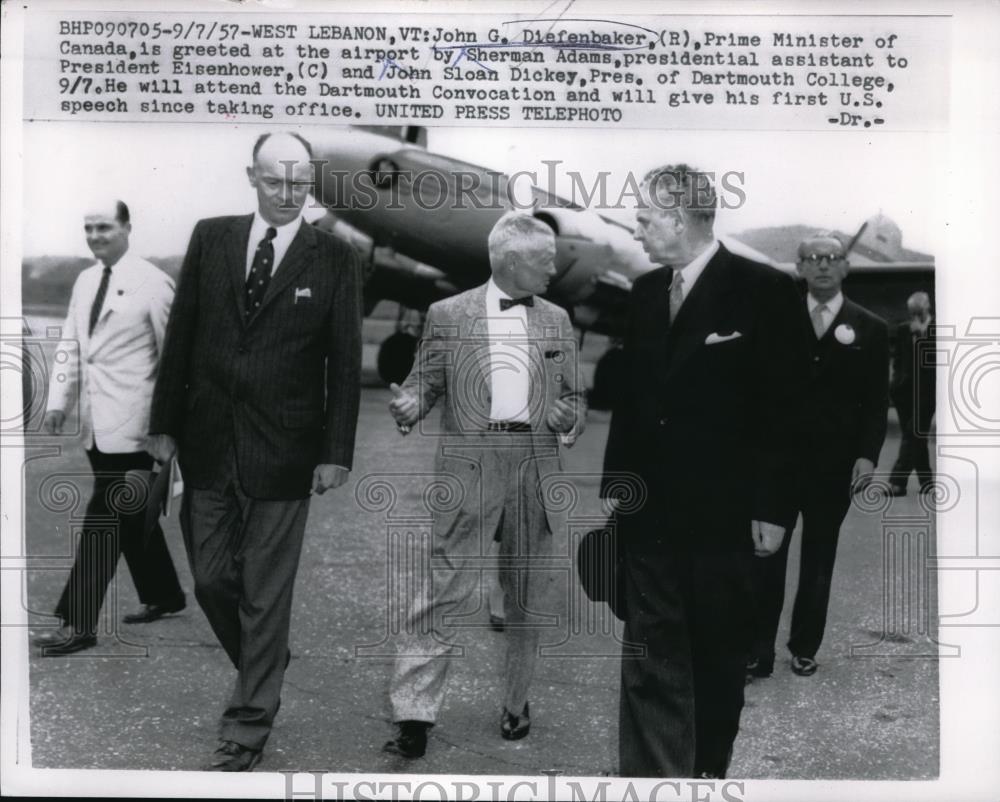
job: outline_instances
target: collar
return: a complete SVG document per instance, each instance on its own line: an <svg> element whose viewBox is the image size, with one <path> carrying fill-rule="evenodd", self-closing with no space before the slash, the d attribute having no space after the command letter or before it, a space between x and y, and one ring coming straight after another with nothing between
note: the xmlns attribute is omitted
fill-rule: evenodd
<svg viewBox="0 0 1000 802"><path fill-rule="evenodd" d="M249 247L255 247L265 235L268 227L274 227L277 233L273 243L276 251L286 249L298 231L303 218L301 213L293 220L281 226L274 226L263 219L258 211L254 211L249 237Z"/></svg>
<svg viewBox="0 0 1000 802"><path fill-rule="evenodd" d="M833 317L836 317L843 305L844 297L840 290L834 297L825 303L827 308ZM811 293L807 293L807 307L810 315L821 302L814 298Z"/></svg>
<svg viewBox="0 0 1000 802"><path fill-rule="evenodd" d="M491 314L499 310L499 303L500 299L509 299L513 297L498 287L491 276L487 283L486 290L486 300L488 312ZM523 309L525 307L512 307L512 311L519 308Z"/></svg>
<svg viewBox="0 0 1000 802"><path fill-rule="evenodd" d="M110 282L117 285L130 282L136 274L137 262L141 260L138 256L134 255L130 247L111 267ZM104 263L100 260L96 260L94 267L99 280L103 272L106 268Z"/></svg>
<svg viewBox="0 0 1000 802"><path fill-rule="evenodd" d="M685 295L690 291L709 262L715 255L719 249L720 243L718 239L714 239L707 247L686 265L682 267L675 267L675 276L679 271L683 278L683 291Z"/></svg>

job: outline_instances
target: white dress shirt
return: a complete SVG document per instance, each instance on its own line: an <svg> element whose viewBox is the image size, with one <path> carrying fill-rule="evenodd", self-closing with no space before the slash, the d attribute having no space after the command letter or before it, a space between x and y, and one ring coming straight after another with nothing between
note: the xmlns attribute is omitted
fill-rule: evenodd
<svg viewBox="0 0 1000 802"><path fill-rule="evenodd" d="M814 311L821 303L825 303L826 309L821 312L823 323L823 334L825 334L834 319L839 312L843 304L843 295L839 290L834 297L826 302L821 302L814 298L811 293L807 293L807 306L810 318L811 320Z"/></svg>
<svg viewBox="0 0 1000 802"><path fill-rule="evenodd" d="M486 293L487 318L490 358L491 420L528 422L530 418L529 409L530 387L530 357L528 347L527 309L521 304L505 310L500 310L500 299L512 297L500 289L491 278L488 283Z"/></svg>
<svg viewBox="0 0 1000 802"><path fill-rule="evenodd" d="M301 214L292 221L282 226L274 226L263 219L259 212L255 212L248 239L245 269L245 278L248 278L257 248L261 241L265 236L268 228L274 227L277 233L272 243L274 250L274 266L272 270L272 277L279 268L283 259L303 220Z"/></svg>

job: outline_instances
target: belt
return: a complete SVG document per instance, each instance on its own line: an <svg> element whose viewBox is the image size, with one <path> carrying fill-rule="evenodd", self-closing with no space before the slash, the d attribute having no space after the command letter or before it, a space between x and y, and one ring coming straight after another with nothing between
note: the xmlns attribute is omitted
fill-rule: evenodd
<svg viewBox="0 0 1000 802"><path fill-rule="evenodd" d="M489 421L487 430L491 432L531 432L531 428L530 423L519 421Z"/></svg>

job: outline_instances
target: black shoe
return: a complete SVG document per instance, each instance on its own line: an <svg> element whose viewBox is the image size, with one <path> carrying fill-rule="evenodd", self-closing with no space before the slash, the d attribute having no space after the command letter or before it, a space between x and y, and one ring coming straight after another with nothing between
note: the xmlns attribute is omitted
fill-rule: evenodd
<svg viewBox="0 0 1000 802"><path fill-rule="evenodd" d="M791 668L794 673L799 676L810 676L816 673L819 664L812 658L797 656L793 656L791 662Z"/></svg>
<svg viewBox="0 0 1000 802"><path fill-rule="evenodd" d="M222 741L213 754L211 762L202 768L206 771L220 771L227 772L252 771L262 757L262 750L255 750L233 741Z"/></svg>
<svg viewBox="0 0 1000 802"><path fill-rule="evenodd" d="M763 678L770 677L773 672L774 659L772 656L770 659L754 658L747 663L746 670L747 676L751 678Z"/></svg>
<svg viewBox="0 0 1000 802"><path fill-rule="evenodd" d="M503 632L505 628L505 618L490 613L489 620L490 629L495 632Z"/></svg>
<svg viewBox="0 0 1000 802"><path fill-rule="evenodd" d="M33 639L33 644L42 647L41 655L45 657L68 655L95 646L97 642L96 634L74 632L72 628L64 626L56 630L44 633Z"/></svg>
<svg viewBox="0 0 1000 802"><path fill-rule="evenodd" d="M134 613L128 614L123 617L123 622L130 624L149 623L157 620L167 615L179 612L186 608L186 599L182 596L177 600L163 604L146 604L138 611Z"/></svg>
<svg viewBox="0 0 1000 802"><path fill-rule="evenodd" d="M511 714L504 706L501 719L501 735L504 740L518 740L527 736L530 728L530 718L529 705L526 701L522 714L518 716Z"/></svg>
<svg viewBox="0 0 1000 802"><path fill-rule="evenodd" d="M423 756L426 751L428 730L433 726L431 722L408 720L398 722L398 733L396 738L385 743L382 751L408 758L418 758Z"/></svg>

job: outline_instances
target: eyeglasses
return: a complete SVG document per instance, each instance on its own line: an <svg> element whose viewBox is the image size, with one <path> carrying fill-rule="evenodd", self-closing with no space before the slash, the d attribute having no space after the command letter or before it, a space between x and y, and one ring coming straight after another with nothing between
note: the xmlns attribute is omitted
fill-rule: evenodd
<svg viewBox="0 0 1000 802"><path fill-rule="evenodd" d="M800 258L799 262L809 264L820 264L825 262L829 264L838 263L844 261L844 257L839 255L817 254L811 254Z"/></svg>

